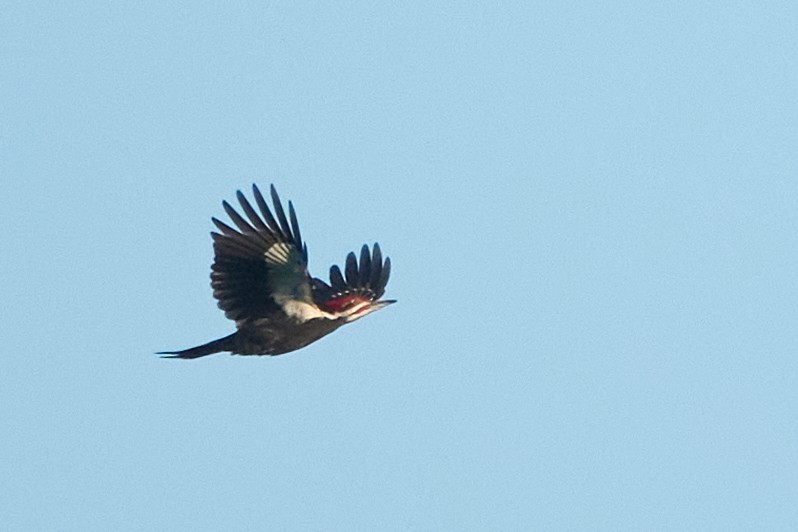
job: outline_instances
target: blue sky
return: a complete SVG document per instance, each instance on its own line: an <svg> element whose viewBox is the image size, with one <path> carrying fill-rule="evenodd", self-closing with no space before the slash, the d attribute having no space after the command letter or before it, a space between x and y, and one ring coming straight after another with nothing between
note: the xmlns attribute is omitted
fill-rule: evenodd
<svg viewBox="0 0 798 532"><path fill-rule="evenodd" d="M794 3L638 2L586 3L352 3L341 5L238 3L17 3L7 4L0 19L0 138L2 353L0 384L0 513L8 530L794 530L798 525L798 432L797 238L798 229L796 21ZM274 358L216 356L190 362L161 360L153 352L188 347L233 332L209 290L211 216L224 217L221 202L255 181L294 201L316 276L365 243L378 241L395 266L386 296L400 302L298 352Z"/></svg>

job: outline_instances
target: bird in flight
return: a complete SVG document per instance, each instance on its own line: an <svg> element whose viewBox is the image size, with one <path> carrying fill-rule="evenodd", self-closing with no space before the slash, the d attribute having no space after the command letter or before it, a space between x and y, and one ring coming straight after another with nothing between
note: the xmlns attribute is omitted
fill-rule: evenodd
<svg viewBox="0 0 798 532"><path fill-rule="evenodd" d="M226 200L222 204L237 230L213 217L212 219L219 232L212 232L214 255L211 277L212 293L228 319L235 320L237 331L227 336L186 350L159 352L167 358L193 359L221 352L242 355L279 355L302 348L343 326L396 302L382 299L390 273L390 258L383 259L379 245L375 243L372 250L365 244L360 251L359 261L354 252L348 253L343 273L337 265L330 267L330 283L309 275L307 246L303 243L293 205L289 200L287 217L275 188L271 186L274 216L257 186L253 184L252 193L260 215L241 191L237 191L237 198L247 219L241 216Z"/></svg>

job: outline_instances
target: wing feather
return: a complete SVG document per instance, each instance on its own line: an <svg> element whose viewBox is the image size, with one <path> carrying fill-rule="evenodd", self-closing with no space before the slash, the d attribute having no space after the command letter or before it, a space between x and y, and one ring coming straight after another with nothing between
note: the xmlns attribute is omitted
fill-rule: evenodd
<svg viewBox="0 0 798 532"><path fill-rule="evenodd" d="M350 252L346 257L345 270L346 281L349 286L357 286L359 281L359 276L357 260L354 252Z"/></svg>
<svg viewBox="0 0 798 532"><path fill-rule="evenodd" d="M360 258L360 264L358 280L358 285L365 287L370 287L371 261L371 255L368 246L364 244L361 249Z"/></svg>
<svg viewBox="0 0 798 532"><path fill-rule="evenodd" d="M378 281L380 277L382 269L382 259L381 250L379 244L375 243L373 248L372 261L372 265L369 282L370 286L374 287L378 287Z"/></svg>
<svg viewBox="0 0 798 532"><path fill-rule="evenodd" d="M226 212L230 218L234 223L240 232L247 234L256 233L255 229L246 222L230 205L227 201L223 201L223 206Z"/></svg>
<svg viewBox="0 0 798 532"><path fill-rule="evenodd" d="M263 233L269 233L269 228L258 215L245 196L241 191L237 191L237 198L242 207L243 210L257 231Z"/></svg>
<svg viewBox="0 0 798 532"><path fill-rule="evenodd" d="M379 278L376 289L380 297L383 295L390 275L391 265L390 258L386 257Z"/></svg>
<svg viewBox="0 0 798 532"><path fill-rule="evenodd" d="M273 202L276 216L280 223L280 227L284 236L290 235L290 227L288 222L279 197L276 190L272 184L271 189L271 195Z"/></svg>
<svg viewBox="0 0 798 532"><path fill-rule="evenodd" d="M347 286L343 276L340 269L337 265L333 265L330 269L330 278L331 284L333 288L342 289Z"/></svg>
<svg viewBox="0 0 798 532"><path fill-rule="evenodd" d="M235 228L215 218L211 219L219 232L212 232L215 255L211 276L211 282L219 307L224 310L227 317L238 321L265 317L282 309L281 302L289 298L312 303L311 280L307 271L306 246L302 244L295 212L293 206L289 207L292 222L289 226L278 195L273 186L271 196L278 219L274 217L257 186L253 185L253 195L260 212L260 216L240 190L236 195L246 219L231 205L225 200L222 205Z"/></svg>
<svg viewBox="0 0 798 532"><path fill-rule="evenodd" d="M289 214L291 223L291 227L293 235L298 246L302 251L304 260L307 264L308 259L307 254L307 248L302 243L301 234L296 215L292 202L289 200L288 204L289 206Z"/></svg>
<svg viewBox="0 0 798 532"><path fill-rule="evenodd" d="M260 191L257 186L253 184L253 195L266 223L267 223L272 233L284 237L280 228L270 210Z"/></svg>

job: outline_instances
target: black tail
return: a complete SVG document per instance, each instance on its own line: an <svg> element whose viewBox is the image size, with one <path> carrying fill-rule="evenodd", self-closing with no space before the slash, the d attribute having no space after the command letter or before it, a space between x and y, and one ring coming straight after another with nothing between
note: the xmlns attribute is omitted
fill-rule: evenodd
<svg viewBox="0 0 798 532"><path fill-rule="evenodd" d="M170 358L193 359L225 351L233 351L235 347L235 338L236 332L230 335L210 342L202 345L180 351L162 352L155 353L161 355L168 355L161 358Z"/></svg>

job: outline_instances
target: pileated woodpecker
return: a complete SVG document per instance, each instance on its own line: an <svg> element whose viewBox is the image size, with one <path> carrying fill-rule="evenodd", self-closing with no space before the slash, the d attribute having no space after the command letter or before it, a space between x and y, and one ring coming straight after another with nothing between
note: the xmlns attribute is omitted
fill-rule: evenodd
<svg viewBox="0 0 798 532"><path fill-rule="evenodd" d="M236 323L237 331L230 335L193 348L157 353L174 358L191 359L226 351L240 355L277 355L300 349L343 326L391 304L396 300L381 300L390 274L390 258L383 259L379 245L375 242L372 252L366 244L361 249L359 261L353 252L348 253L343 274L337 264L330 267L330 283L311 277L307 269L307 246L302 241L293 203L288 202L289 223L275 188L270 186L276 219L257 186L253 184L252 191L260 216L240 190L236 193L247 221L226 201L222 202L224 209L238 230L212 217L219 232L211 232L215 256L211 276L212 293L227 317Z"/></svg>

